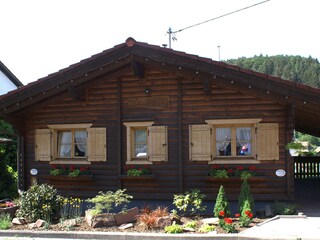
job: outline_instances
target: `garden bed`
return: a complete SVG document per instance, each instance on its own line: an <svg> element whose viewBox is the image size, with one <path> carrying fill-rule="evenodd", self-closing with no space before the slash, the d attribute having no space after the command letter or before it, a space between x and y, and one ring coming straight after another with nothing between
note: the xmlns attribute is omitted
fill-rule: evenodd
<svg viewBox="0 0 320 240"><path fill-rule="evenodd" d="M133 223L133 227L126 229L119 229L118 226L106 227L93 228L88 225L84 217L81 217L81 220L79 224L73 227L64 226L60 223L55 223L49 224L48 228L45 227L37 229L33 229L33 231L45 231L49 230L52 231L81 231L102 232L128 232L151 233L164 233L164 229L146 229L140 225L136 222ZM251 224L246 228L242 228L238 226L238 221L234 218L234 222L240 232L254 226L267 220L267 219L254 218ZM184 223L191 221L196 220L198 225L200 225L201 221L205 217L185 217L180 220ZM30 230L27 225L14 225L8 230ZM222 234L226 233L220 226L216 226L216 230L218 234ZM200 232L185 232L185 234L191 234L198 233Z"/></svg>

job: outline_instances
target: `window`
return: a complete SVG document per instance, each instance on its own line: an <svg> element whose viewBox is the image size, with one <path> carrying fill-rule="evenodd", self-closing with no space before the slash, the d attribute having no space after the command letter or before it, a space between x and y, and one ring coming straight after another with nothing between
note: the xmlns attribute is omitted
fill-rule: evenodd
<svg viewBox="0 0 320 240"><path fill-rule="evenodd" d="M224 120L206 120L207 124L193 125L189 125L189 140L190 144L189 151L190 160L195 161L208 161L214 163L221 163L235 161L238 163L243 163L261 160L279 160L278 123L259 123L262 119L226 119Z"/></svg>
<svg viewBox="0 0 320 240"><path fill-rule="evenodd" d="M237 157L246 156L252 156L252 137L253 125L249 126L243 126L239 127L235 126L215 127L215 140L214 138L215 145L215 157L224 156L239 156Z"/></svg>
<svg viewBox="0 0 320 240"><path fill-rule="evenodd" d="M167 126L152 126L154 122L149 121L147 122L125 122L124 125L126 126L127 136L127 164L152 164L153 161L167 161Z"/></svg>
<svg viewBox="0 0 320 240"><path fill-rule="evenodd" d="M48 125L48 129L35 129L35 159L38 161L53 161L56 163L80 163L96 161L106 161L106 128L91 128L92 124L68 124L64 125Z"/></svg>
<svg viewBox="0 0 320 240"><path fill-rule="evenodd" d="M58 144L57 142L58 152L58 157L61 158L77 158L86 157L87 155L87 131L82 129L83 130L61 130L63 131L58 130L57 132L57 136Z"/></svg>

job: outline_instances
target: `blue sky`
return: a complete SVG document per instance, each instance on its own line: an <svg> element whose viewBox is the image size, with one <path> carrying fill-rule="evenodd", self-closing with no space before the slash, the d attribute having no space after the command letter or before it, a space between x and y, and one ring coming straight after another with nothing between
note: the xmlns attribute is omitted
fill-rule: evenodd
<svg viewBox="0 0 320 240"><path fill-rule="evenodd" d="M258 3L263 0L166 0L159 1L141 0L134 1L124 0L111 1L103 0L27 0L1 0L0 17L1 27L0 50L0 60L25 84L36 80L113 46L122 43L130 36L139 41L157 45L168 44L168 37L167 31L170 26L173 31ZM300 55L306 57L310 56L320 59L319 47L320 37L318 32L320 1L316 0L270 0L270 1L234 14L188 29L176 34L177 41L172 42L173 49L218 60L220 51L220 60L242 57L250 57L261 54L268 55Z"/></svg>

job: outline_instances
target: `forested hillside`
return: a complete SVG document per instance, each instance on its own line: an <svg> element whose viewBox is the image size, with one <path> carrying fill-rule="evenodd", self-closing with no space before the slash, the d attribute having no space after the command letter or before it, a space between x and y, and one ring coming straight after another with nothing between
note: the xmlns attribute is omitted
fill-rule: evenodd
<svg viewBox="0 0 320 240"><path fill-rule="evenodd" d="M243 57L238 59L230 59L225 62L229 63L240 66L240 67L280 77L284 79L292 80L299 83L303 83L308 85L314 87L320 88L320 65L318 60L310 57L306 58L299 56L286 56L282 55L272 56L267 56L259 55L251 58L247 58Z"/></svg>

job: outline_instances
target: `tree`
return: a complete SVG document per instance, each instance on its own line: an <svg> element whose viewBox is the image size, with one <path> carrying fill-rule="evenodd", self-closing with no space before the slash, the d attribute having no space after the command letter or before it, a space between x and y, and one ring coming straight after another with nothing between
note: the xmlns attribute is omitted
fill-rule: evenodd
<svg viewBox="0 0 320 240"><path fill-rule="evenodd" d="M17 146L14 137L15 136L14 131L11 125L7 123L0 119L0 137L12 140L8 142L0 143L0 199L5 198L15 198L17 195L17 165L16 161L17 157Z"/></svg>

